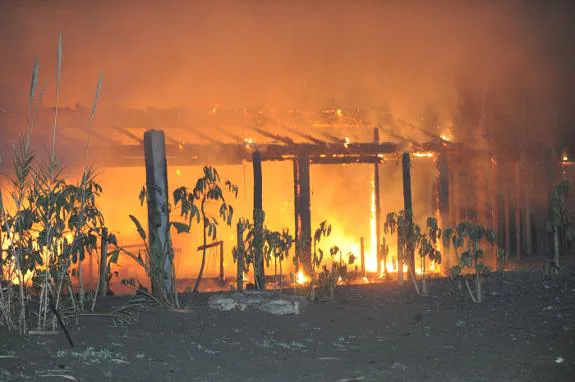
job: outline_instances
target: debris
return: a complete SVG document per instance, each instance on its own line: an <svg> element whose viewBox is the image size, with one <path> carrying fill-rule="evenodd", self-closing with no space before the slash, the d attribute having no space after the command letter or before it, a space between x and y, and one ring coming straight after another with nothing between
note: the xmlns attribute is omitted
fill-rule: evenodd
<svg viewBox="0 0 575 382"><path fill-rule="evenodd" d="M223 311L228 311L235 310L244 311L250 307L276 315L297 315L301 313L307 304L307 300L303 297L299 296L291 296L281 295L277 293L270 292L250 291L238 292L216 294L210 297L209 302L209 306L213 309Z"/></svg>
<svg viewBox="0 0 575 382"><path fill-rule="evenodd" d="M407 370L407 366L404 364L399 362L395 362L391 367L391 369L398 369L402 371L403 371Z"/></svg>
<svg viewBox="0 0 575 382"><path fill-rule="evenodd" d="M562 364L564 362L564 358L560 357L558 357L557 359L556 357L555 363L560 364Z"/></svg>

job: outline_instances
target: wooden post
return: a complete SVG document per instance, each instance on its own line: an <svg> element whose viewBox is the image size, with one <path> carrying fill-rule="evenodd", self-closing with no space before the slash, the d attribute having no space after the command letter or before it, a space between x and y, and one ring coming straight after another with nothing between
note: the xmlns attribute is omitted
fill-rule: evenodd
<svg viewBox="0 0 575 382"><path fill-rule="evenodd" d="M505 256L507 262L510 256L511 244L510 221L510 211L509 190L508 177L503 181L505 182L504 203L504 216L505 222L504 226L505 230L505 252L506 250Z"/></svg>
<svg viewBox="0 0 575 382"><path fill-rule="evenodd" d="M449 222L450 210L449 170L447 154L443 153L439 153L435 161L436 171L436 187L435 187L437 195L436 199L437 207L439 214L439 225L442 229L448 226ZM446 255L445 270L446 268L449 272L450 266L450 259Z"/></svg>
<svg viewBox="0 0 575 382"><path fill-rule="evenodd" d="M530 191L531 183L530 181L532 178L527 171L525 171L528 167L527 158L525 153L523 153L522 158L522 163L524 178L524 195L525 211L524 215L525 229L524 236L525 234L525 240L526 252L528 256L532 256L533 252L532 230L531 221L531 208Z"/></svg>
<svg viewBox="0 0 575 382"><path fill-rule="evenodd" d="M220 281L223 282L225 281L224 268L224 244L223 239L220 243L219 247L220 249Z"/></svg>
<svg viewBox="0 0 575 382"><path fill-rule="evenodd" d="M404 278L403 271L403 267L405 258L404 243L404 230L400 224L397 231L397 270L398 284L403 285Z"/></svg>
<svg viewBox="0 0 575 382"><path fill-rule="evenodd" d="M167 163L164 131L150 130L145 132L144 137L145 162L146 170L146 183L148 194L148 234L149 248L161 248L162 252L152 251L150 259L153 274L157 274L157 281L152 280L152 293L156 296L160 296L159 285L153 285L157 282L163 284L164 292L172 295L174 288L172 261L173 254L170 240L169 229ZM163 253L165 248L168 254Z"/></svg>
<svg viewBox="0 0 575 382"><path fill-rule="evenodd" d="M98 289L100 293L100 296L106 296L107 292L107 277L108 273L107 264L107 256L108 234L108 229L104 227L102 229L100 249L99 277L99 284Z"/></svg>
<svg viewBox="0 0 575 382"><path fill-rule="evenodd" d="M492 162L490 168L490 172L489 191L491 203L491 222L492 228L496 235L498 242L497 246L501 245L500 244L499 213L498 184L497 169L495 160L492 157ZM497 259L498 247L495 250L492 268L494 271L497 270L498 258Z"/></svg>
<svg viewBox="0 0 575 382"><path fill-rule="evenodd" d="M294 198L296 229L296 252L306 275L310 276L313 271L312 265L311 242L311 213L310 198L311 194L310 185L310 163L308 155L299 155L294 162Z"/></svg>
<svg viewBox="0 0 575 382"><path fill-rule="evenodd" d="M237 265L237 291L243 291L243 284L244 262L244 254L245 248L244 250L243 233L243 225L240 221L237 224L237 259L236 257Z"/></svg>
<svg viewBox="0 0 575 382"><path fill-rule="evenodd" d="M413 223L413 213L412 198L411 185L410 162L410 156L408 152L404 152L402 155L403 184L404 208L407 217L410 219L409 224L412 225ZM406 261L411 270L413 275L415 275L415 260L413 250L409 249L406 254Z"/></svg>
<svg viewBox="0 0 575 382"><path fill-rule="evenodd" d="M515 166L515 194L516 198L515 215L515 223L516 245L516 252L517 260L521 260L521 250L522 252L521 243L521 203L520 186L521 188L520 181L520 166L518 161Z"/></svg>
<svg viewBox="0 0 575 382"><path fill-rule="evenodd" d="M374 161L374 181L375 203L375 218L376 240L376 245L375 252L377 264L377 276L381 275L381 264L382 262L380 249L381 243L381 226L380 217L381 213L380 198L380 183L379 160L379 156L376 155ZM374 143L379 144L379 129L374 127ZM365 268L362 260L362 266L364 277L365 275Z"/></svg>
<svg viewBox="0 0 575 382"><path fill-rule="evenodd" d="M365 256L364 243L364 239L362 236L360 239L360 247L361 265L361 270L362 276L364 276L366 275L365 264Z"/></svg>
<svg viewBox="0 0 575 382"><path fill-rule="evenodd" d="M263 251L264 243L264 223L265 217L262 204L262 174L261 155L257 150L252 155L253 161L254 196L254 207L253 211L254 229L254 238L256 245L256 250L254 262L254 269L255 283L258 290L265 290L265 278L264 255Z"/></svg>

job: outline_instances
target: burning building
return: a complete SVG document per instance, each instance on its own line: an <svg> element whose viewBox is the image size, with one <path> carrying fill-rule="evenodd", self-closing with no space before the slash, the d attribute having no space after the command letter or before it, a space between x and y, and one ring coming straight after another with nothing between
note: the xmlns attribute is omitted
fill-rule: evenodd
<svg viewBox="0 0 575 382"><path fill-rule="evenodd" d="M163 110L130 110L104 109L99 114L91 142L91 155L104 190L100 202L109 232L115 234L123 247L138 251L144 248L128 215L136 215L143 223L147 220L146 209L138 204L138 191L146 184L145 131L160 130L167 161L168 186L172 190L182 185L192 186L205 164L215 166L221 174L239 186L238 198L229 202L235 207L235 217L250 217L256 204L266 212L266 226L280 230L287 227L295 236L296 245L311 237L313 229L323 220L328 220L334 228L325 245L336 245L345 253L351 253L360 260L357 264L367 275L380 276L384 271L397 272L397 238L383 234L383 221L386 213L406 209L413 210L415 222L423 226L427 217L436 216L442 227L452 227L467 219L496 229L509 252L521 255L522 250L532 254L537 246L544 247L545 234L535 225L531 225L545 202L533 203L534 197L550 187L552 180L536 183L527 170L527 159L496 157L493 152L460 144L446 131L432 131L413 123L389 124L374 124L363 119L360 111L324 110L318 113L309 113L245 108L228 112L214 108L204 113L185 109ZM220 228L216 245L210 246L206 272L208 278L223 279L235 276L235 266L231 251L237 240L234 225ZM59 148L65 162L84 144L88 110L79 108L60 110ZM182 284L196 277L199 266L200 235L194 226L190 235L173 235L177 275ZM145 279L138 266L126 257L118 262L120 278L136 277ZM303 253L299 253L305 275L311 273L311 249L308 245ZM87 266L86 274L97 280L97 260L94 256ZM384 264L378 251L384 239L391 250ZM5 123L17 124L17 114L5 114ZM48 122L52 110L43 110L39 124ZM487 253L486 263L495 267L495 253ZM447 269L434 264L431 271L445 274ZM447 264L454 264L455 258L445 259ZM37 141L42 142L42 132L38 132ZM178 210L170 212L177 221ZM69 167L70 175L74 175L74 167ZM511 219L511 211L518 217Z"/></svg>

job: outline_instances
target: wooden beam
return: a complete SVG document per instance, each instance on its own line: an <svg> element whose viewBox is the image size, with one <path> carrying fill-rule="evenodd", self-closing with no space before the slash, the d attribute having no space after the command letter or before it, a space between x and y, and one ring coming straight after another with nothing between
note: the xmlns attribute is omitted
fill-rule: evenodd
<svg viewBox="0 0 575 382"><path fill-rule="evenodd" d="M255 127L251 129L262 135L266 137L271 138L289 145L293 145L295 143L292 139L288 137L282 136L268 132L260 128L256 127Z"/></svg>
<svg viewBox="0 0 575 382"><path fill-rule="evenodd" d="M301 132L288 126L286 126L282 124L279 124L282 128L291 132L314 143L317 144L324 145L327 143L326 142L315 137L309 134Z"/></svg>

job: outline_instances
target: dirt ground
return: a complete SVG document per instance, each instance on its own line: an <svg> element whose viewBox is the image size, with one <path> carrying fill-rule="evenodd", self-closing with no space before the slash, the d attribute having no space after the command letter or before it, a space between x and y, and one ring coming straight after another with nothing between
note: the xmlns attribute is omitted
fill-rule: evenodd
<svg viewBox="0 0 575 382"><path fill-rule="evenodd" d="M432 280L430 289L433 297L417 297L410 284L400 287L392 283L339 287L336 302L311 304L299 316L278 316L256 311L236 312L216 312L207 307L207 294L198 298L190 312L168 312L152 305L148 311L140 313L138 322L127 327L114 327L109 320L99 317L82 317L78 327L73 319L68 324L76 347L70 348L63 334L20 337L0 328L0 380L157 381L496 381L575 381L575 268L571 267L553 282L542 282L542 269L538 268L493 275L486 282L486 302L476 306L447 279ZM124 303L127 298L109 297L102 301L102 308Z"/></svg>

